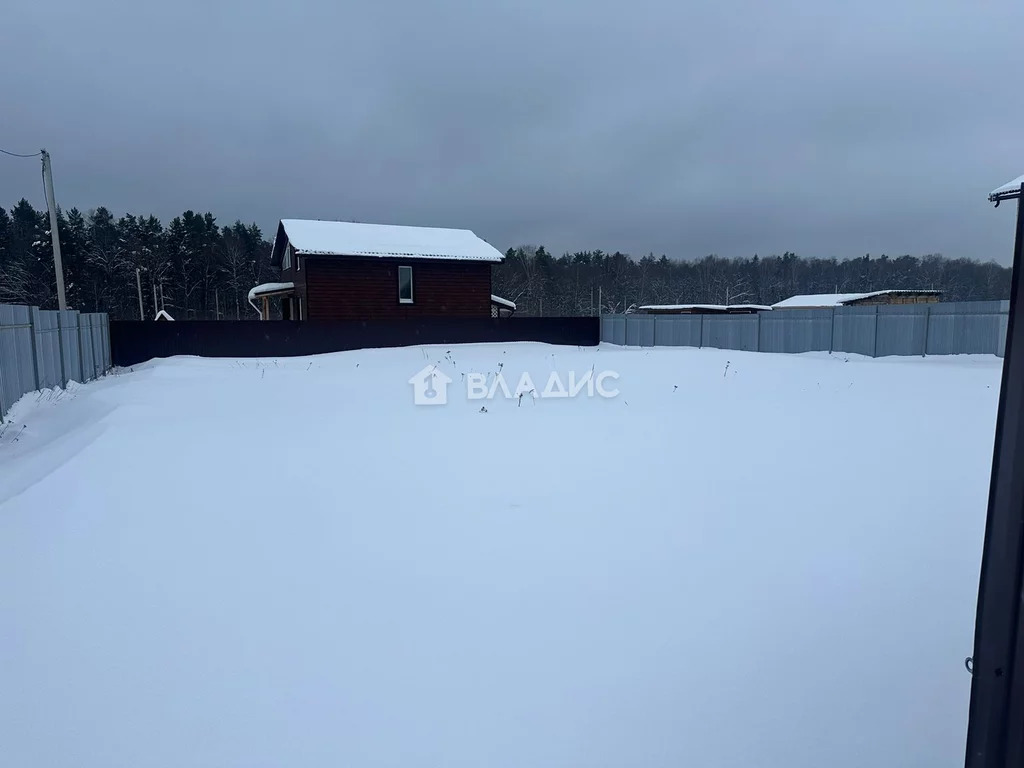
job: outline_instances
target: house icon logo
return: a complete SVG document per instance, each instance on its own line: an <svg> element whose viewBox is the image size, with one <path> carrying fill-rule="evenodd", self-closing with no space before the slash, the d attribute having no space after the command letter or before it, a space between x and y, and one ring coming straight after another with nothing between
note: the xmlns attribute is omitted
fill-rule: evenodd
<svg viewBox="0 0 1024 768"><path fill-rule="evenodd" d="M447 387L453 380L435 365L429 365L410 378L408 382L414 386L414 404L419 405L443 405L447 403Z"/></svg>

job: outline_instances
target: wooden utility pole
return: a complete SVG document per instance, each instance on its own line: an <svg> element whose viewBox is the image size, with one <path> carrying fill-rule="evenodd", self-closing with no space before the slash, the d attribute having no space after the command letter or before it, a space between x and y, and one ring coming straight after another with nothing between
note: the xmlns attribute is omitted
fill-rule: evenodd
<svg viewBox="0 0 1024 768"><path fill-rule="evenodd" d="M59 237L57 210L54 197L51 165L49 153L42 148L41 153L44 191L49 212L49 217L58 299L58 308L62 311L67 309L63 271Z"/></svg>
<svg viewBox="0 0 1024 768"><path fill-rule="evenodd" d="M144 320L144 312L143 297L141 283L141 272L139 268L136 269L137 285L138 297L140 316L140 320Z"/></svg>

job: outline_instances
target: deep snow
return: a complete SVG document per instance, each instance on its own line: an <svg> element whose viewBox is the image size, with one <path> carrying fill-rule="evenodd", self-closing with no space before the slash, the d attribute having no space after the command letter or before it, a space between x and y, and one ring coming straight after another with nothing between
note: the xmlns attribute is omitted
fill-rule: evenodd
<svg viewBox="0 0 1024 768"><path fill-rule="evenodd" d="M969 686L962 659L970 654L1000 365L993 357L869 358L821 354L787 356L712 350L575 348L512 344L377 350L265 361L179 358L151 363L62 393L26 396L13 410L0 447L0 764L38 768L337 766L807 766L962 766ZM496 371L499 363L511 389L525 368L539 384L555 372L618 371L618 398L468 402L458 389L465 373ZM454 379L447 406L414 406L409 377L433 362Z"/></svg>

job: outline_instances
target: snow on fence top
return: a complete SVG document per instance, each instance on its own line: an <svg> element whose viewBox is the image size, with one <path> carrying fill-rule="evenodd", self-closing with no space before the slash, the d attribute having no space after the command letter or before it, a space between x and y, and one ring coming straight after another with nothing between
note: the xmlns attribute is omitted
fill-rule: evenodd
<svg viewBox="0 0 1024 768"><path fill-rule="evenodd" d="M862 300L887 295L939 295L940 291L928 290L918 290L896 289L860 293L799 295L794 296L774 304L772 308L801 308L834 307L841 306Z"/></svg>
<svg viewBox="0 0 1024 768"><path fill-rule="evenodd" d="M280 223L274 250L276 255L282 231L295 251L304 254L352 256L403 257L434 259L498 262L503 260L503 254L469 230L331 221L284 219Z"/></svg>
<svg viewBox="0 0 1024 768"><path fill-rule="evenodd" d="M255 286L248 293L248 300L251 302L256 298L260 296L289 291L294 289L294 282L279 282L277 283L266 283Z"/></svg>
<svg viewBox="0 0 1024 768"><path fill-rule="evenodd" d="M509 308L515 310L517 305L513 302L495 295L491 295L490 298L492 303Z"/></svg>
<svg viewBox="0 0 1024 768"><path fill-rule="evenodd" d="M994 201L1011 198L1019 196L1021 186L1024 184L1024 175L1023 175L1003 185L992 192L989 197L989 201Z"/></svg>

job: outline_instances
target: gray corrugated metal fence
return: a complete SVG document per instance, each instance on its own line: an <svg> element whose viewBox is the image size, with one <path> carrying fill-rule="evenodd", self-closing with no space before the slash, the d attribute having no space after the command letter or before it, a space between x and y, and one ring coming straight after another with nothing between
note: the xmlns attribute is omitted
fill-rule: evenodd
<svg viewBox="0 0 1024 768"><path fill-rule="evenodd" d="M44 388L65 387L69 381L85 382L98 377L110 369L109 319L105 313L80 313L76 311L49 311L27 306L0 304L0 419L23 394Z"/></svg>
<svg viewBox="0 0 1024 768"><path fill-rule="evenodd" d="M1009 301L985 301L813 309L775 310L746 315L606 315L601 318L601 340L608 343L631 346L688 346L784 353L815 351L839 351L872 356L902 355L993 354L1002 356L1005 346Z"/></svg>

